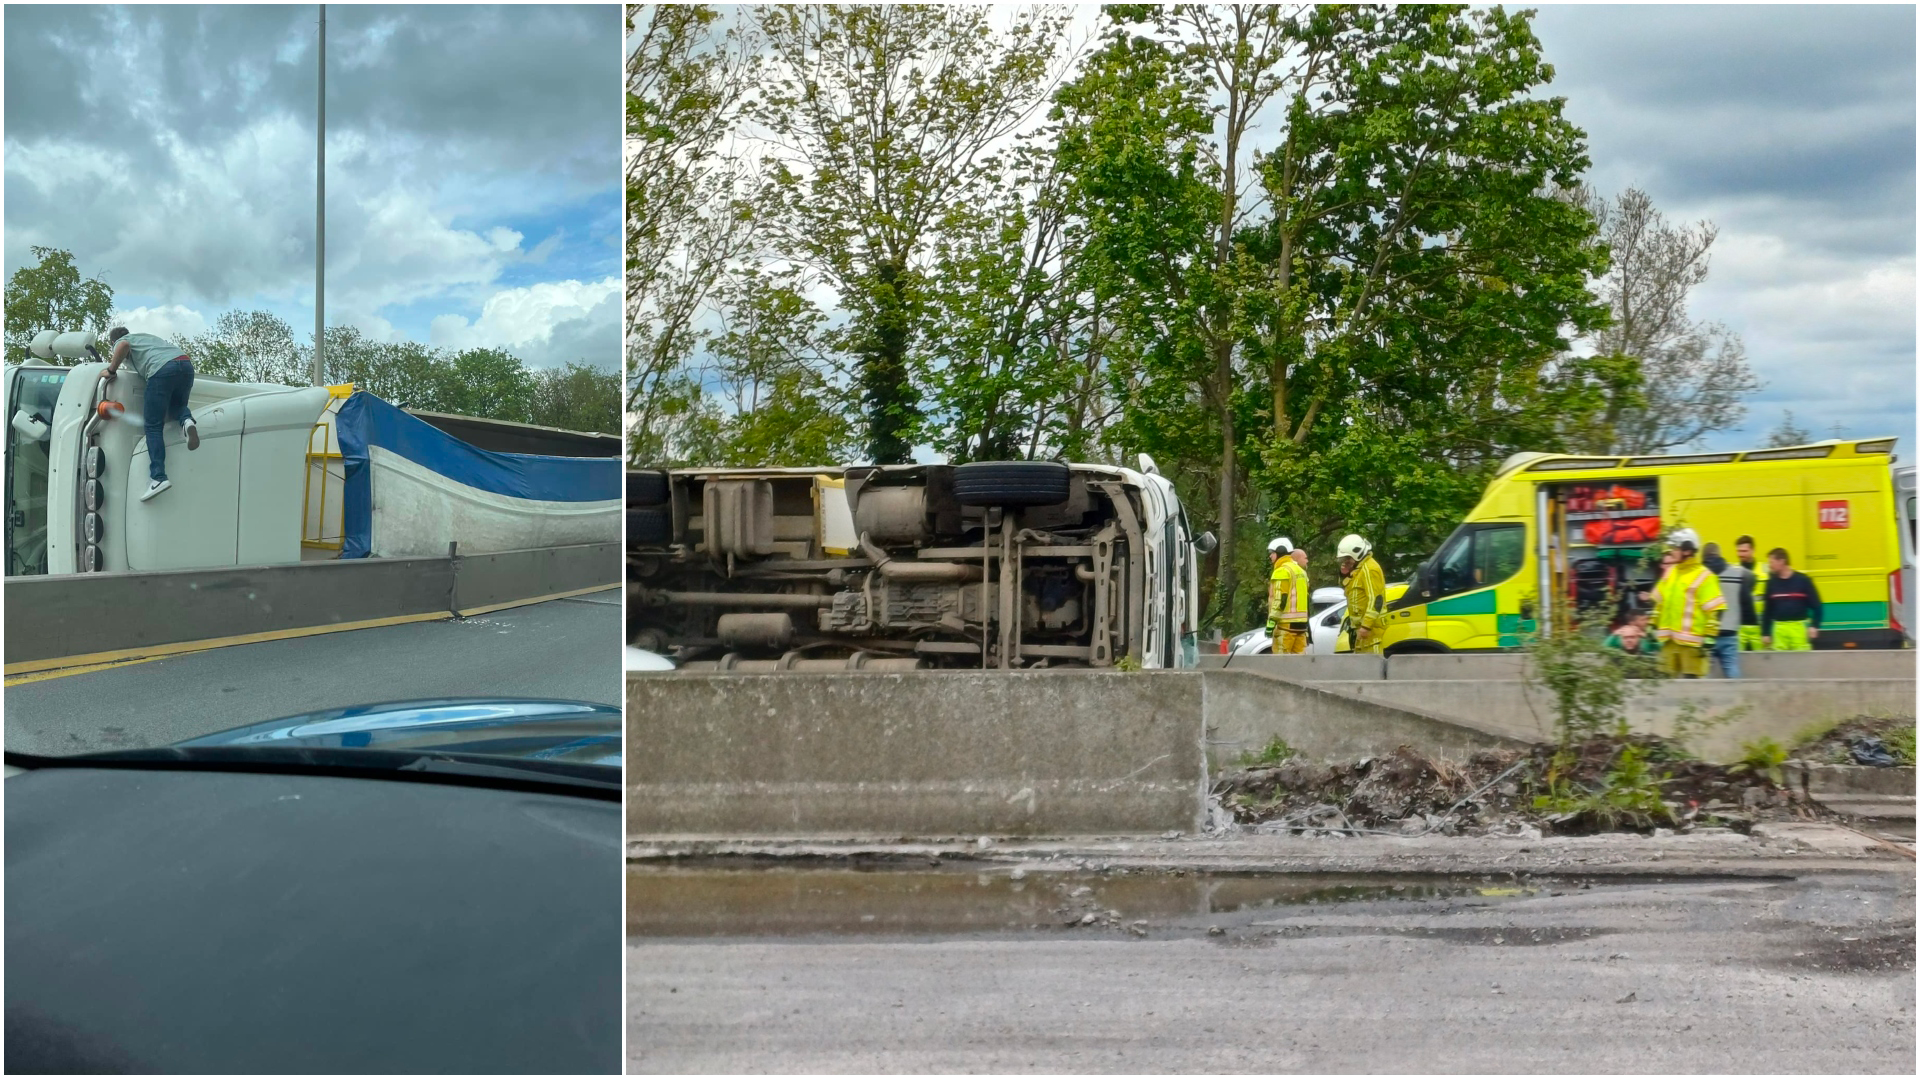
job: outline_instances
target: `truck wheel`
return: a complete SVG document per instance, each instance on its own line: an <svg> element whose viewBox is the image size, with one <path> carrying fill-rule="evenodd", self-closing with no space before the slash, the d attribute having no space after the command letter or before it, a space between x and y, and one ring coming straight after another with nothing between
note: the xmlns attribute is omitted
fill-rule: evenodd
<svg viewBox="0 0 1920 1075"><path fill-rule="evenodd" d="M667 504L670 499L668 476L664 470L628 470L626 474L626 503L629 508L650 507Z"/></svg>
<svg viewBox="0 0 1920 1075"><path fill-rule="evenodd" d="M626 537L628 546L660 546L668 544L672 537L672 523L669 509L657 507L628 508L626 512Z"/></svg>
<svg viewBox="0 0 1920 1075"><path fill-rule="evenodd" d="M1061 463L1040 461L1015 461L1011 462L985 462L962 464L955 469L953 477L953 494L961 504L971 506L1041 506L1058 504L1067 500L1070 493L1070 468Z"/></svg>

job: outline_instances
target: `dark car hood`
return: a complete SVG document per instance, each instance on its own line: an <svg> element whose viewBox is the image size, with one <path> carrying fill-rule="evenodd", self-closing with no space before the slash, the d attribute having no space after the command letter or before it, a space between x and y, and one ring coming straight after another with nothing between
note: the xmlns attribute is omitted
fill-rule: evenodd
<svg viewBox="0 0 1920 1075"><path fill-rule="evenodd" d="M621 765L622 712L616 707L578 701L504 698L459 698L387 702L320 711L256 723L175 744L180 747L232 747L236 746L346 748L392 751L425 751L614 766Z"/></svg>

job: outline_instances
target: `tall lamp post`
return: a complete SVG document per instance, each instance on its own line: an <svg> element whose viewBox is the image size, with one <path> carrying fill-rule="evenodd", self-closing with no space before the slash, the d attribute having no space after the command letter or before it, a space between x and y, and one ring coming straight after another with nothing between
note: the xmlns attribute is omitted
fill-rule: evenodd
<svg viewBox="0 0 1920 1075"><path fill-rule="evenodd" d="M318 94L316 193L316 278L314 344L312 370L312 385L324 385L324 352L325 174L326 61L325 4L319 6L318 41Z"/></svg>

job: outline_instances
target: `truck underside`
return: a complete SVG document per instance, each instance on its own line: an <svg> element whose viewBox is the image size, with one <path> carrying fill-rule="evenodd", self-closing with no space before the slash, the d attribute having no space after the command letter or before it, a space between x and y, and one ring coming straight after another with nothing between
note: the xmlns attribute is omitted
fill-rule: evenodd
<svg viewBox="0 0 1920 1075"><path fill-rule="evenodd" d="M1179 663L1179 624L1191 619L1187 577L1193 562L1185 522L1164 480L1117 468L1019 462L778 470L631 471L628 478L629 641L641 648L673 654L686 669L755 671L847 669L1107 667L1129 656L1146 668Z"/></svg>

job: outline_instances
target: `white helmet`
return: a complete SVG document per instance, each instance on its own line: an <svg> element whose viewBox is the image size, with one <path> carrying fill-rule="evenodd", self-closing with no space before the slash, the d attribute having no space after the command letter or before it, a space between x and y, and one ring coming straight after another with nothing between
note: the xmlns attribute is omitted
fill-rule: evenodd
<svg viewBox="0 0 1920 1075"><path fill-rule="evenodd" d="M1697 552L1702 546L1698 534L1691 528L1681 527L1671 532L1667 539L1667 545L1671 548Z"/></svg>
<svg viewBox="0 0 1920 1075"><path fill-rule="evenodd" d="M1341 558L1349 558L1357 561L1365 558L1371 551L1370 543L1362 537L1356 534L1349 534L1341 539L1337 546L1337 556Z"/></svg>
<svg viewBox="0 0 1920 1075"><path fill-rule="evenodd" d="M1274 538L1267 546L1267 551L1272 555L1289 555L1294 550L1294 546L1289 538L1283 536Z"/></svg>

